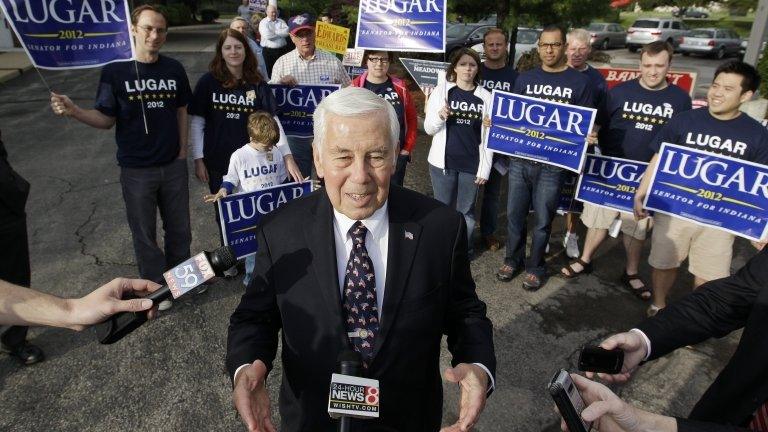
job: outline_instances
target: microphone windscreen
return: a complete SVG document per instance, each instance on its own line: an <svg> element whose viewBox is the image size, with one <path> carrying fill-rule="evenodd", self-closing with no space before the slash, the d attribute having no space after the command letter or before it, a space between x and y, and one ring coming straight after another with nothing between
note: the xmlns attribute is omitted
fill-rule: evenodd
<svg viewBox="0 0 768 432"><path fill-rule="evenodd" d="M210 261L213 271L218 274L236 265L237 261L233 248L229 246L223 246L210 253Z"/></svg>

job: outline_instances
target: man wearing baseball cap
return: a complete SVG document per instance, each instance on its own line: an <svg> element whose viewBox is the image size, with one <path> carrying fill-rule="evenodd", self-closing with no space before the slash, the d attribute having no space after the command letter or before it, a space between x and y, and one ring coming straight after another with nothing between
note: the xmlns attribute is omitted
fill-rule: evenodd
<svg viewBox="0 0 768 432"><path fill-rule="evenodd" d="M343 66L335 55L315 48L315 18L307 13L299 15L292 17L288 20L289 34L296 48L280 57L273 66L270 83L295 86L301 84L339 84L343 87L350 85L351 81ZM312 167L312 137L302 138L289 136L288 139L291 151L303 175L310 176Z"/></svg>

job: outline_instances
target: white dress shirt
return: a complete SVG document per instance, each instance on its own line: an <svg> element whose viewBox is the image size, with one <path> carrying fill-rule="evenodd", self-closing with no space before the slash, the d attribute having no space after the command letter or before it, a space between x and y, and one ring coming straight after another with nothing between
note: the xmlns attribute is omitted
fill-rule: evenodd
<svg viewBox="0 0 768 432"><path fill-rule="evenodd" d="M383 205L368 218L359 221L368 229L365 239L365 245L373 265L376 283L375 288L378 311L379 326L381 326L383 313L383 302L387 270L388 238L389 231L388 202ZM342 300L344 297L343 290L347 266L353 243L349 230L358 221L349 218L334 209L334 234L339 287Z"/></svg>
<svg viewBox="0 0 768 432"><path fill-rule="evenodd" d="M261 38L261 46L265 48L282 48L287 44L286 37L290 36L287 24L282 19L277 18L273 21L266 17L259 22L258 30Z"/></svg>

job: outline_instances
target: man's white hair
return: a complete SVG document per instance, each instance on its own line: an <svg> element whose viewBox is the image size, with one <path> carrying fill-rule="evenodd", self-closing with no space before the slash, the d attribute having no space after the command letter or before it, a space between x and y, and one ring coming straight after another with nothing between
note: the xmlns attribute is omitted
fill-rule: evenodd
<svg viewBox="0 0 768 432"><path fill-rule="evenodd" d="M313 128L316 151L322 151L326 130L326 117L329 113L338 116L345 117L378 116L388 118L389 131L388 135L392 146L393 160L397 161L400 127L396 112L390 103L371 91L363 88L350 86L334 92L324 98L316 108L313 117L314 124Z"/></svg>
<svg viewBox="0 0 768 432"><path fill-rule="evenodd" d="M247 30L251 30L251 26L249 21L239 16L233 18L230 24L230 29L235 22L240 21L244 22Z"/></svg>
<svg viewBox="0 0 768 432"><path fill-rule="evenodd" d="M591 34L586 30L581 28L577 28L570 31L567 35L566 39L568 43L570 43L575 40L582 42L589 47L590 45Z"/></svg>

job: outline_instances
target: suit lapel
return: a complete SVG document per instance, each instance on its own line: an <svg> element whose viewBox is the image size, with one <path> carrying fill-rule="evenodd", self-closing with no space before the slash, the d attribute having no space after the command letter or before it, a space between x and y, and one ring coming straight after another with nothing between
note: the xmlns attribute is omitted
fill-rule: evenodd
<svg viewBox="0 0 768 432"><path fill-rule="evenodd" d="M421 226L414 222L409 222L408 218L411 214L412 209L400 198L400 189L394 185L390 190L390 194L388 202L389 222L389 230L386 281L382 311L383 318L379 334L375 339L373 355L374 359L383 345L392 326L393 322L396 318L401 299L404 294L418 244L420 240Z"/></svg>
<svg viewBox="0 0 768 432"><path fill-rule="evenodd" d="M312 254L312 266L318 285L318 290L323 300L324 307L329 311L329 316L337 321L340 337L347 338L343 327L340 291L337 270L332 208L326 195L322 190L318 195L317 204L310 214L312 220L304 225L304 232L307 244Z"/></svg>

